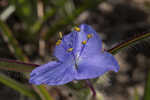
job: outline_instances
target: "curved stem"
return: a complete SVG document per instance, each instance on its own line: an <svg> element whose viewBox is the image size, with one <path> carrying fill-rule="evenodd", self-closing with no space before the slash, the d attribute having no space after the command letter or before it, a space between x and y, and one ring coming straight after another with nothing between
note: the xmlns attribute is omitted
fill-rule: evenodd
<svg viewBox="0 0 150 100"><path fill-rule="evenodd" d="M86 83L88 87L89 87L93 94L92 96L93 100L95 100L96 96L96 92L91 82L89 81L91 80L86 80Z"/></svg>
<svg viewBox="0 0 150 100"><path fill-rule="evenodd" d="M143 34L137 35L123 42L108 50L107 51L113 54L115 54L119 52L121 50L134 44L135 43L140 42L140 40L143 40L149 37L150 37L150 33L145 33Z"/></svg>

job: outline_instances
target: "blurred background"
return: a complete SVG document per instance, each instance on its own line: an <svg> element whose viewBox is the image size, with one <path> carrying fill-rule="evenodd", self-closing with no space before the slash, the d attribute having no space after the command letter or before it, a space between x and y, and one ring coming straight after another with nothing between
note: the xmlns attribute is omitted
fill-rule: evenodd
<svg viewBox="0 0 150 100"><path fill-rule="evenodd" d="M64 34L68 34L72 29L75 25L79 25L83 23L91 25L101 36L104 44L105 49L109 49L118 44L135 36L139 34L150 32L150 0L0 0L0 58L4 58L23 61L38 64L43 64L49 61L53 60L53 52L55 45L55 43L58 39L58 33L60 30ZM108 77L104 77L94 80L93 84L97 92L98 100L144 100L144 90L146 82L148 72L150 64L150 47L149 40L146 40L134 45L122 51L115 55L121 67L119 73L109 72L107 76ZM54 87L50 86L46 86L51 96L56 100L87 100L91 94L83 94L86 92L81 92L77 89L68 88L71 86L58 86ZM29 97L25 96L4 84L0 83L0 100L20 100L31 100ZM29 85L28 81L25 77L23 73L12 71L1 70L0 72L8 76L14 80L20 83L25 85Z"/></svg>

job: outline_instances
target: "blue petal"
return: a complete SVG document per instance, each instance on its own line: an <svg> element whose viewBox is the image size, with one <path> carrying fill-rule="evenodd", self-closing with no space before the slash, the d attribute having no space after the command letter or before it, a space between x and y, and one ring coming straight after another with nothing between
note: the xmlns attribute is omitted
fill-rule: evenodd
<svg viewBox="0 0 150 100"><path fill-rule="evenodd" d="M64 36L62 39L62 40L61 44L55 47L54 57L55 56L58 58L56 59L60 59L58 60L63 62L66 58L67 56L68 58L69 53L66 51L70 48L74 48L73 45L73 41L74 37L72 36L76 33L74 32L73 32L69 33L69 34Z"/></svg>
<svg viewBox="0 0 150 100"><path fill-rule="evenodd" d="M85 57L81 57L79 60L78 64L78 68L77 72L78 71L75 79L79 80L82 79L87 79L94 78L98 77L102 75L106 72L111 71L109 70L114 70L116 73L119 69L119 66L116 60L110 53L104 52L103 53L99 53L99 54L84 58Z"/></svg>
<svg viewBox="0 0 150 100"><path fill-rule="evenodd" d="M96 33L94 29L88 25L84 24L83 24L79 26L80 28L80 32L77 32L76 41L74 41L76 44L75 48L74 53L80 56L81 52L80 54L81 51L83 56L85 53L88 57L88 53L89 55L94 54L95 54L100 51L102 51L102 42L100 36ZM83 45L82 42L82 41L86 40L87 40L87 44ZM92 36L92 38L88 39L87 36L89 34L93 35Z"/></svg>
<svg viewBox="0 0 150 100"><path fill-rule="evenodd" d="M74 65L74 63L73 58L72 60L71 58L67 60L63 63L53 61L55 62L52 62L42 65L39 67L33 70L31 74L30 75L30 83L37 85L43 84L54 85L62 85L67 83L73 80L75 75L76 75L76 71Z"/></svg>

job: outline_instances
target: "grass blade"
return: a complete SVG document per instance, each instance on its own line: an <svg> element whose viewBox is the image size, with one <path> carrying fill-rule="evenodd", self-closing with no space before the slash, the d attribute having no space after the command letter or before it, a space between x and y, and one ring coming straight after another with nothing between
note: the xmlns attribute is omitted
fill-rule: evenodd
<svg viewBox="0 0 150 100"><path fill-rule="evenodd" d="M40 96L41 94L42 100L53 100L53 99L47 91L47 89L43 86L45 85L40 85L35 87L39 90L36 91L39 92Z"/></svg>
<svg viewBox="0 0 150 100"><path fill-rule="evenodd" d="M0 82L6 85L7 86L8 86L21 93L33 99L38 100L36 99L40 100L38 99L39 97L38 96L33 90L26 86L21 84L10 78L2 74L0 74Z"/></svg>

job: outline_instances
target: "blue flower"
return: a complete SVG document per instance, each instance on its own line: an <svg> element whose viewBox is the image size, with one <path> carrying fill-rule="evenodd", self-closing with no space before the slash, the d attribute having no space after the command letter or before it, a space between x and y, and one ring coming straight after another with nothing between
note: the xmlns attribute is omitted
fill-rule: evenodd
<svg viewBox="0 0 150 100"><path fill-rule="evenodd" d="M78 27L75 27L74 31L73 31L69 34L63 37L60 33L61 39L56 42L56 46L54 54L57 57L58 61L52 61L46 64L40 66L33 70L30 75L30 83L38 85L42 84L55 85L60 85L65 84L73 80L77 80L90 79L98 77L111 70L114 70L116 73L119 69L119 66L117 62L113 56L109 53L105 51L102 50L102 43L101 39L97 33L89 26L85 24L83 24Z"/></svg>

